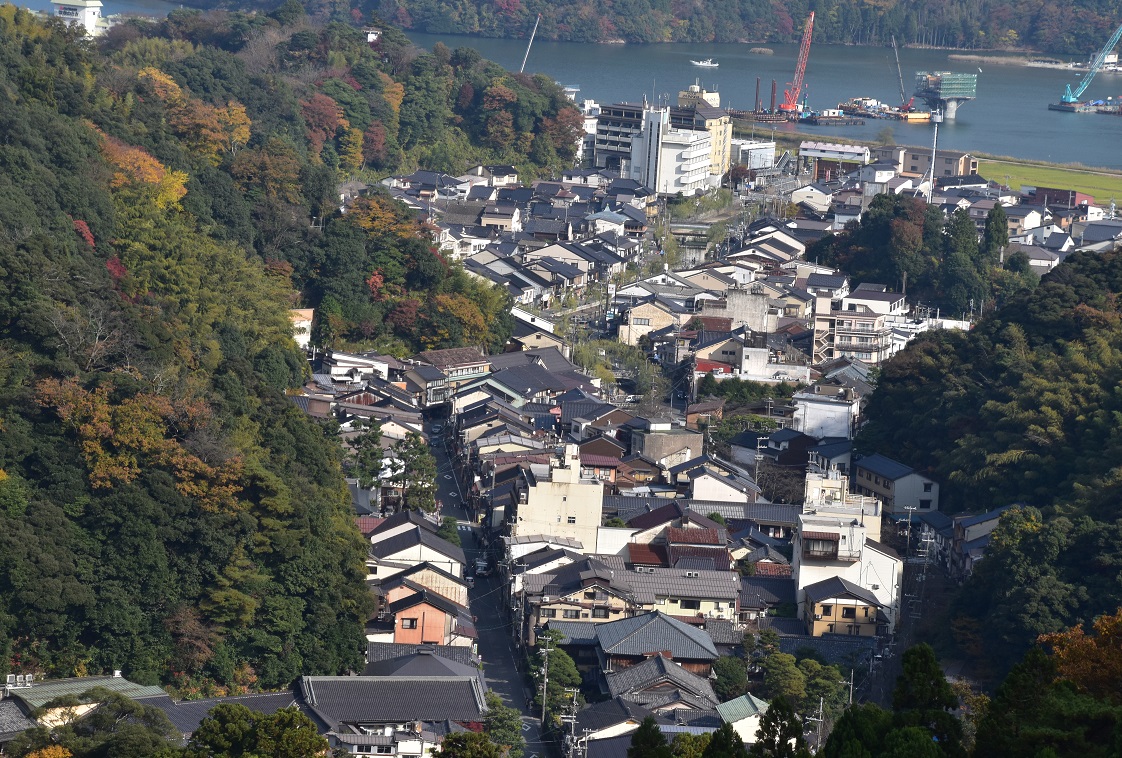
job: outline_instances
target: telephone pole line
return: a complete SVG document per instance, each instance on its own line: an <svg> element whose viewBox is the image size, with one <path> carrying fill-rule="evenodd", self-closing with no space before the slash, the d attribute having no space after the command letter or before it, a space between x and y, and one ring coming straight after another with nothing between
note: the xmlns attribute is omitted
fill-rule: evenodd
<svg viewBox="0 0 1122 758"><path fill-rule="evenodd" d="M542 667L541 671L543 680L542 687L541 725L544 730L546 724L547 708L548 678L548 656L552 649L548 647L549 643L553 640L547 639L545 645L540 650L542 657Z"/></svg>

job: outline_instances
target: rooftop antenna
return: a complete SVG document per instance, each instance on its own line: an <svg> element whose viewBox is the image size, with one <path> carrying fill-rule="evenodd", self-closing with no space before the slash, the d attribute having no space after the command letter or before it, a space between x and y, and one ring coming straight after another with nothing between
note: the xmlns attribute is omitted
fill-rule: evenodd
<svg viewBox="0 0 1122 758"><path fill-rule="evenodd" d="M540 12L537 16L527 48L520 68L520 73L524 73L524 71L535 35L541 18Z"/></svg>

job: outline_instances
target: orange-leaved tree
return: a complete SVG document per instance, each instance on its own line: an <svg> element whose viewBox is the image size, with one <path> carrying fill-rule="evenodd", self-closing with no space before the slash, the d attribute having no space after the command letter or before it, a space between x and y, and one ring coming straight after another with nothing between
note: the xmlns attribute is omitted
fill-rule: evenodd
<svg viewBox="0 0 1122 758"><path fill-rule="evenodd" d="M1065 631L1041 635L1038 641L1052 650L1059 677L1070 681L1081 691L1099 698L1122 702L1122 607L1116 613L1099 617L1093 623L1094 634L1088 635L1081 624Z"/></svg>
<svg viewBox="0 0 1122 758"><path fill-rule="evenodd" d="M105 489L135 481L149 465L169 471L175 478L177 491L195 500L205 511L231 510L236 507L243 465L241 459L235 456L211 465L187 449L183 436L202 427L209 419L209 410L202 402L174 401L161 395L140 393L116 402L110 395L111 387L103 386L89 392L75 380L46 379L37 385L36 399L40 406L54 410L66 428L77 435L93 489Z"/></svg>

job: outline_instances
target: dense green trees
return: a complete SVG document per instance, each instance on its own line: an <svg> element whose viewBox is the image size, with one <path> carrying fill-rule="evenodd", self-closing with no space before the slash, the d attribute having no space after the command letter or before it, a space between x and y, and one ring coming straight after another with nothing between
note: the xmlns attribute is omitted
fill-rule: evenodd
<svg viewBox="0 0 1122 758"><path fill-rule="evenodd" d="M628 758L672 758L673 754L664 734L660 730L658 725L653 717L648 716L640 724L637 730L633 732L627 754Z"/></svg>
<svg viewBox="0 0 1122 758"><path fill-rule="evenodd" d="M928 472L942 482L941 505L946 511L980 511L1021 502L1028 507L1007 512L959 603L954 628L957 641L997 675L1020 657L1036 637L1095 617L1122 604L1122 591L1102 576L1122 560L1122 534L1117 523L1120 486L1116 463L1122 453L1122 439L1114 419L1122 410L1117 388L1122 371L1122 327L1116 301L1122 289L1122 252L1075 255L1043 279L1035 291L1018 295L967 333L930 334L922 336L883 367L859 443L867 449L891 451L894 457Z"/></svg>
<svg viewBox="0 0 1122 758"><path fill-rule="evenodd" d="M517 710L506 705L499 696L492 691L487 691L486 698L488 712L484 728L484 732L490 740L506 752L507 758L521 758L526 744L522 729L521 713Z"/></svg>
<svg viewBox="0 0 1122 758"><path fill-rule="evenodd" d="M832 43L887 44L892 34L904 44L915 43L951 47L1003 47L1028 46L1052 52L1090 53L1107 38L1118 22L1110 7L1092 0L1083 0L1071 6L1047 2L1027 12L1007 0L992 0L979 4L958 0L933 6L912 0L889 6L864 4L848 0L788 3L781 6L759 0L701 4L672 4L655 0L630 0L605 7L586 0L499 2L435 0L380 0L376 5L386 17L409 28L432 33L474 34L495 37L528 37L537 13L543 14L538 34L542 38L590 42L621 40L634 43L775 41L796 42L809 11L816 11L815 42Z"/></svg>
<svg viewBox="0 0 1122 758"><path fill-rule="evenodd" d="M987 220L987 232L984 244L979 246L975 224L964 210L958 210L945 220L938 208L926 205L921 199L879 194L859 223L841 233L825 238L808 250L808 257L825 261L848 273L854 283L877 282L900 292L905 286L909 297L933 308L940 307L947 316L957 318L964 313L981 313L1033 286L1036 278L1026 271L1020 273L1000 267L999 249L1008 242L1007 229L1003 237L1000 230L1004 211L994 209Z"/></svg>

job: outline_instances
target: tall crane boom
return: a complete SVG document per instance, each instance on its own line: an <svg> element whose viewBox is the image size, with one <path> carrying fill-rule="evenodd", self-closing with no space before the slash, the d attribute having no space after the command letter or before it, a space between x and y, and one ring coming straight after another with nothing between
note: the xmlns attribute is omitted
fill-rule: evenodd
<svg viewBox="0 0 1122 758"><path fill-rule="evenodd" d="M900 94L901 108L906 108L909 102L906 95L900 62L898 52L897 44L894 35L891 37L892 47L894 52L895 60L898 76Z"/></svg>
<svg viewBox="0 0 1122 758"><path fill-rule="evenodd" d="M1070 84L1066 85L1065 93L1061 98L1061 102L1070 104L1079 102L1080 98L1104 63L1107 55L1119 42L1122 37L1122 25L1120 25L1094 59L1087 73L1082 79L1077 88L1073 91Z"/></svg>
<svg viewBox="0 0 1122 758"><path fill-rule="evenodd" d="M794 79L789 85L789 89L784 89L784 101L779 107L781 111L794 112L798 110L798 102L802 92L806 66L808 59L812 35L815 14L812 10L808 18L800 46L799 56Z"/></svg>

